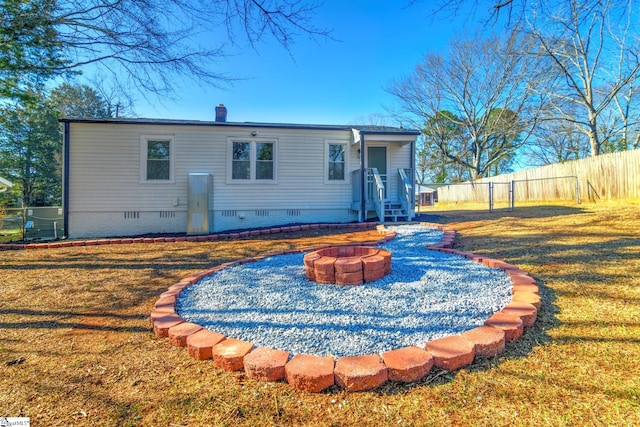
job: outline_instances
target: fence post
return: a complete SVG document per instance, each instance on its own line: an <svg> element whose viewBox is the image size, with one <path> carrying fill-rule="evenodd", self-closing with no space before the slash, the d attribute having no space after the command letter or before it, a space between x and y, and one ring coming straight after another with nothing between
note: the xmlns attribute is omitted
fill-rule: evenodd
<svg viewBox="0 0 640 427"><path fill-rule="evenodd" d="M512 180L510 184L510 209L512 211L514 211L515 205L515 180Z"/></svg>
<svg viewBox="0 0 640 427"><path fill-rule="evenodd" d="M490 213L493 212L493 184L494 183L490 182L488 184L488 193L489 207L489 211Z"/></svg>
<svg viewBox="0 0 640 427"><path fill-rule="evenodd" d="M575 179L575 189L577 205L581 203L579 189L579 185L578 176L576 176Z"/></svg>
<svg viewBox="0 0 640 427"><path fill-rule="evenodd" d="M22 213L22 225L21 229L22 233L22 240L25 241L26 239L26 229L27 213L27 209L23 204Z"/></svg>

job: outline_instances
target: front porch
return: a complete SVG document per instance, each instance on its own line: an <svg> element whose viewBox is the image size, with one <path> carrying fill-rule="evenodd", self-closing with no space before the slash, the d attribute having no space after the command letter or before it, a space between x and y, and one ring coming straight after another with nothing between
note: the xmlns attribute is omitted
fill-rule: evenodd
<svg viewBox="0 0 640 427"><path fill-rule="evenodd" d="M352 143L352 150L357 151L359 159L358 169L352 170L351 175L352 196L351 209L357 212L360 221L377 218L378 221L385 222L411 221L414 216L415 196L414 192L415 142L420 132L414 129L392 128L384 126L363 126L353 130L354 136Z"/></svg>
<svg viewBox="0 0 640 427"><path fill-rule="evenodd" d="M359 212L359 217L364 220L376 218L381 222L411 221L414 216L414 207L413 170L400 168L390 175L387 181L383 180L377 168L354 169L351 176L352 190L352 198L351 209ZM365 182L364 192L360 183Z"/></svg>

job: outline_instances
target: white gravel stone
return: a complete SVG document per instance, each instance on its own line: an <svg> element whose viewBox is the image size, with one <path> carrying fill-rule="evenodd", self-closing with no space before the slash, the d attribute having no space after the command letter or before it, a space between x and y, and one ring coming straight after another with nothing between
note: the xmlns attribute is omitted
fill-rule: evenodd
<svg viewBox="0 0 640 427"><path fill-rule="evenodd" d="M246 265L230 267L217 272L183 291L177 301L177 313L188 321L228 336L251 342L256 345L280 349L296 354L300 353L338 357L378 353L410 345L423 346L426 341L460 333L482 325L486 319L506 305L511 299L511 282L505 273L458 256L427 250L425 246L440 241L443 232L417 225L388 227L398 233L395 240L380 246L392 252L392 273L375 282L357 286L322 285L305 279L303 254L274 256Z"/></svg>

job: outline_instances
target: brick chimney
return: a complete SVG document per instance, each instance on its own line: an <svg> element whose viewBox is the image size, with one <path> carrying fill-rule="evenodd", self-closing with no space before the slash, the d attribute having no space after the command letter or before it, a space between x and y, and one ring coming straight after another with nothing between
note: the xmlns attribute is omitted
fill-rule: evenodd
<svg viewBox="0 0 640 427"><path fill-rule="evenodd" d="M216 115L215 120L217 122L226 122L227 116L227 108L223 105L225 104L219 104L219 105L215 107L215 111Z"/></svg>

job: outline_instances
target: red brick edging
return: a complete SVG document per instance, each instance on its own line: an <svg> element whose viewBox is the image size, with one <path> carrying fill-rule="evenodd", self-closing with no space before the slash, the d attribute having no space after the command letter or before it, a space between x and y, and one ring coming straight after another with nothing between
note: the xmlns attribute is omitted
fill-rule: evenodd
<svg viewBox="0 0 640 427"><path fill-rule="evenodd" d="M320 223L268 228L238 232L229 232L205 235L173 237L129 237L96 239L62 240L43 243L18 243L0 244L0 250L51 249L58 248L78 246L89 246L119 244L159 243L168 242L201 242L223 240L235 240L248 237L253 237L263 235L310 230L311 229L352 229L365 230L375 228L375 223L364 222L366 223Z"/></svg>
<svg viewBox="0 0 640 427"><path fill-rule="evenodd" d="M463 257L504 271L511 278L513 297L509 304L486 320L483 326L455 335L430 341L422 348L413 346L396 349L379 355L375 354L334 358L300 354L290 359L290 353L281 350L255 346L251 343L227 337L183 320L175 311L176 298L185 288L226 267L258 261L252 258L227 263L186 278L170 287L160 296L150 317L154 332L159 337L167 337L172 345L187 347L189 355L198 360L212 359L215 366L224 370L237 371L244 370L248 377L260 381L274 381L285 380L296 389L311 392L319 392L335 384L350 391L357 391L375 389L387 381L414 382L426 376L433 366L448 370L455 370L471 364L475 358L496 356L505 349L505 341L517 340L522 334L524 327L530 327L535 321L541 304L536 281L517 267L506 262L453 249L456 232L443 224L421 223L422 225L443 230L443 239L439 242L426 248ZM394 239L396 234L378 225L378 232L385 237L377 241L356 244L359 246L379 244ZM270 256L319 250L324 246L265 255ZM371 222L358 224L342 224L334 228L341 228L345 225L365 229L371 227Z"/></svg>

